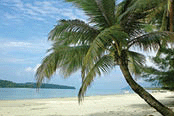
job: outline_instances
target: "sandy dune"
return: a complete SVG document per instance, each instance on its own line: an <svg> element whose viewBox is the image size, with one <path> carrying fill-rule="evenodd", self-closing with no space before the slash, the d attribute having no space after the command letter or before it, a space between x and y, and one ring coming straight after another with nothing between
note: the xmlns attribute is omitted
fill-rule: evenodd
<svg viewBox="0 0 174 116"><path fill-rule="evenodd" d="M115 95L99 96L95 96L85 97L85 99L81 105L78 104L77 98L63 98L43 99L21 100L1 100L0 103L0 116L64 116L68 115L69 116L147 116L151 115L158 116L162 116L158 113L152 108L145 103L140 97L135 94L126 94L124 95ZM172 92L159 92L157 93L153 93L153 97L154 96L163 103L168 106L174 110L174 93Z"/></svg>

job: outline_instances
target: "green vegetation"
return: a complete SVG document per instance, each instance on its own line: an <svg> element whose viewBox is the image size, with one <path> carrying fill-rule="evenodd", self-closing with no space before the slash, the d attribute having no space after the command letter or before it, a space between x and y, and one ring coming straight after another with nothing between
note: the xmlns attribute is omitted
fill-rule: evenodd
<svg viewBox="0 0 174 116"><path fill-rule="evenodd" d="M37 88L37 87L36 83L15 83L11 81L4 80L0 80L0 88ZM57 89L75 89L75 87L61 85L49 84L44 84L44 83L39 87L42 88Z"/></svg>
<svg viewBox="0 0 174 116"><path fill-rule="evenodd" d="M163 88L165 89L174 90L174 76L173 78L174 72L174 64L172 64L172 63L174 59L174 50L170 43L169 47L164 41L160 41L159 43L159 47L160 46L156 56L152 58L151 59L152 62L153 60L154 66L150 67L146 67L145 72L146 73L142 75L148 80L146 81L152 82L159 85ZM155 29L163 31L168 31L173 32L173 9L174 11L173 6L174 8L173 0L150 0L146 1L143 0L138 2L139 3L143 3L145 8L146 7L148 6L154 9L152 11L151 9L149 16L148 14L147 20L151 25L155 25L156 28Z"/></svg>
<svg viewBox="0 0 174 116"><path fill-rule="evenodd" d="M144 74L143 77L146 78L147 81L152 82L155 84L157 84L161 86L165 89L174 90L174 51L173 49L161 48L159 52L158 51L158 55L152 58L152 60L154 64L154 66L148 67L147 66L144 70Z"/></svg>
<svg viewBox="0 0 174 116"><path fill-rule="evenodd" d="M144 51L158 50L160 43L165 43L173 42L174 40L172 39L174 35L172 32L155 30L153 29L146 31L145 27L149 26L147 23L148 16L154 14L150 11L154 11L154 6L146 6L147 0L123 0L118 6L115 0L66 0L68 2L72 2L76 6L84 11L89 17L89 24L77 19L75 20L60 20L58 24L53 28L49 34L49 40L53 42L52 48L49 50L49 54L44 58L42 63L37 70L36 77L38 84L42 83L44 79L50 79L57 70L65 76L63 77L69 77L73 73L81 69L82 84L78 96L80 102L83 98L88 87L94 81L95 77L99 76L103 73L106 73L113 69L115 66L119 66L122 73L127 82L135 93L136 93L150 105L163 115L166 116L173 116L174 114L171 109L168 108L162 104L158 101L149 93L134 80L134 76L139 76L142 72L142 68L145 63L145 55L136 52L136 48ZM153 3L148 0L149 4ZM167 47L167 44L163 45Z"/></svg>

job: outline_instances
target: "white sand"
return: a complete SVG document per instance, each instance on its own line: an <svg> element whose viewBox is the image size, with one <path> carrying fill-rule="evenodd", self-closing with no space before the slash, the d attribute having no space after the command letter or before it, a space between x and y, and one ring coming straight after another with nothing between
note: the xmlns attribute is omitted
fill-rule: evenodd
<svg viewBox="0 0 174 116"><path fill-rule="evenodd" d="M65 115L72 116L83 116L81 115L90 116L147 116L151 115L158 116L162 116L152 108L145 103L140 97L135 94L126 94L124 95L117 95L97 96L85 97L85 98L81 105L78 104L77 98L65 98L43 99L21 100L1 100L0 103L0 116L67 116ZM172 92L167 92L163 93L157 92L159 93L153 93L153 96L159 100L163 103L168 106L174 110L174 93Z"/></svg>

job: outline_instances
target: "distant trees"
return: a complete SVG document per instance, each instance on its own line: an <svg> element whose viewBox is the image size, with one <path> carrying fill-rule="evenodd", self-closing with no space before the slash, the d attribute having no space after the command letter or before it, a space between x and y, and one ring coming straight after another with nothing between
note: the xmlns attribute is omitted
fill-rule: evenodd
<svg viewBox="0 0 174 116"><path fill-rule="evenodd" d="M11 81L4 80L0 80L0 88L37 88L37 87L36 83L29 82L27 83L15 83ZM56 89L75 89L75 87L69 86L59 85L51 84L47 84L46 83L42 84L39 88L43 88Z"/></svg>
<svg viewBox="0 0 174 116"><path fill-rule="evenodd" d="M25 84L15 83L11 81L4 80L0 80L0 88L33 88L33 85L29 84Z"/></svg>

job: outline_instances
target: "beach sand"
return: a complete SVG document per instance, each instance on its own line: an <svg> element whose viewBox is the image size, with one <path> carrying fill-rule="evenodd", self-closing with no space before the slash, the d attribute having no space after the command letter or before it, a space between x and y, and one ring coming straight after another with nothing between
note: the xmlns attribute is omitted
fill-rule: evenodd
<svg viewBox="0 0 174 116"><path fill-rule="evenodd" d="M161 116L161 115L148 105L147 105L145 101L141 99L138 95L134 94L126 94L122 95L115 95L97 96L93 96L85 97L84 101L79 106L77 98L61 98L43 99L39 99L17 100L1 100L0 103L0 116L68 116L120 116L147 116L151 115L156 116ZM159 92L155 93L152 93L154 97L158 99L158 100L174 110L174 93L172 92Z"/></svg>

